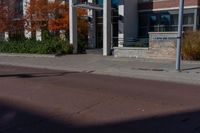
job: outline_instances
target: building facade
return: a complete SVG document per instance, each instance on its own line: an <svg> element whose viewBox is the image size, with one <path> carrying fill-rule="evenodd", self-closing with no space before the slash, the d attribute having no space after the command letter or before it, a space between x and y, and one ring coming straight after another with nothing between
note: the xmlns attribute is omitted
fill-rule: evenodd
<svg viewBox="0 0 200 133"><path fill-rule="evenodd" d="M176 52L176 45L178 25L179 0L138 0L137 2L133 3L127 0L123 0L124 4L122 2L122 8L121 12L124 12L124 19L130 19L136 18L134 23L127 23L126 21L122 22L124 27L123 30L130 29L134 30L136 34L132 34L124 32L122 35L119 32L119 38L123 38L121 42L119 43L117 48L114 48L114 55L122 57L135 57L150 58L148 57L157 58L175 58ZM199 30L199 19L200 15L199 14L200 0L185 0L184 10L183 25L183 31L194 30ZM132 7L134 7L137 9L132 9L132 12L136 12L136 14L131 13L132 17L127 18L126 14L126 10L129 10L132 3ZM138 48L138 46L142 46L142 48ZM126 20L129 21L131 20Z"/></svg>
<svg viewBox="0 0 200 133"><path fill-rule="evenodd" d="M29 22L29 19L26 18L27 14L27 11L30 5L31 0L0 0L0 7L4 7L6 10L6 14L4 17L5 21L6 19L9 20L6 24L9 25L9 26L6 30L0 32L0 39L5 39L7 40L9 38L36 38L36 40L41 40L42 38L41 29L38 29L34 31L30 31L31 27L30 27L32 22ZM53 2L56 0L45 0L45 2ZM66 0L57 0L60 2L64 2ZM27 24L28 22L29 24L29 25ZM30 30L27 30L28 29Z"/></svg>
<svg viewBox="0 0 200 133"><path fill-rule="evenodd" d="M112 12L113 16L112 20L112 34L113 38L112 41L113 46L129 46L129 42L138 40L149 39L149 32L176 32L178 28L178 18L179 0L113 0L113 4L114 3ZM200 8L199 10L200 4L200 0L185 0L184 18L183 23L184 31L189 30L196 30L200 28L199 26ZM102 41L102 11L97 11L95 20L96 30L96 48L100 48ZM102 0L97 0L96 3L98 4L102 4Z"/></svg>
<svg viewBox="0 0 200 133"><path fill-rule="evenodd" d="M178 23L178 14L179 4L179 0L150 0L142 0L138 3L139 23L139 27L138 31L139 33L139 37L146 37L148 36L148 32L160 32L177 31ZM183 22L184 30L194 30L199 29L199 15L200 9L199 11L200 1L198 0L185 0L185 4L184 17Z"/></svg>
<svg viewBox="0 0 200 133"><path fill-rule="evenodd" d="M1 15L1 20L0 20L2 24L3 24L7 24L7 27L9 27L7 31L4 31L4 29L0 28L2 30L5 32L0 32L0 38L5 38L6 40L9 36L11 37L16 34L20 35L23 31L24 33L23 19L24 14L23 13L23 0L0 0ZM3 25L2 25L2 27L6 27Z"/></svg>
<svg viewBox="0 0 200 133"><path fill-rule="evenodd" d="M115 47L119 48L128 47L135 47L142 44L148 47L152 36L156 41L156 36L160 36L161 33L163 37L164 36L169 36L169 38L173 38L177 32L178 26L178 20L179 0L111 0L112 4L111 11L110 9L112 15L111 20L111 49ZM88 34L89 41L88 44L88 48L103 48L103 35L104 31L103 26L103 10L98 10L88 9L89 36ZM184 31L191 30L198 30L200 27L200 0L185 0L184 14L183 23L183 27ZM26 14L26 4L30 0L14 0L18 2L13 6L9 6L16 12L19 14L12 19L16 22ZM104 0L77 0L77 2L82 3L86 2L95 4L103 7ZM23 30L24 37L31 37L31 33L25 30ZM11 4L13 0L0 0L0 4L4 1ZM0 35L6 38L9 31ZM40 35L42 34L38 33Z"/></svg>
<svg viewBox="0 0 200 133"><path fill-rule="evenodd" d="M114 56L131 57L140 57L142 54L142 57L151 57L159 56L157 57L175 58L176 42L177 38L178 22L179 0L112 0L112 3L115 3L111 10L112 14L111 32L112 36L111 43L111 49L114 49ZM186 31L190 30L191 31L198 30L200 27L200 0L185 0L184 10L183 25L183 30ZM102 19L104 19L101 11L97 11L95 16L93 24L96 28L95 32L96 36L95 40L91 48L99 48L103 47L102 42L103 33L102 30ZM97 0L96 3L98 4L102 4L102 0ZM152 53L152 55L149 54Z"/></svg>

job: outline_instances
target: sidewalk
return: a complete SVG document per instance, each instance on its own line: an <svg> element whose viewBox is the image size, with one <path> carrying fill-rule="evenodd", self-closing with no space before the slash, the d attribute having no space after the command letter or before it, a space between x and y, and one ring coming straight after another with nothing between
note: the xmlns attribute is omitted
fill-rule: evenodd
<svg viewBox="0 0 200 133"><path fill-rule="evenodd" d="M117 76L136 78L156 80L175 82L194 84L200 84L200 62L194 62L186 61L182 62L182 72L175 72L175 60L159 60L147 59L125 58L115 58L111 56L109 57L104 57L101 55L90 54L82 55L68 55L59 57L49 56L41 56L21 55L17 56L13 55L11 56L4 54L0 54L0 65L9 65L22 66L40 68L54 69L59 70L74 71L91 73L96 74L101 74Z"/></svg>

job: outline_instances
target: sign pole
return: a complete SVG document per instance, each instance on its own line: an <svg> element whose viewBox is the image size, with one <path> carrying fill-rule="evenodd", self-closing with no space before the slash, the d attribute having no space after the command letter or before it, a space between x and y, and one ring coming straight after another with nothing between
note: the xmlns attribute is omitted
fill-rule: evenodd
<svg viewBox="0 0 200 133"><path fill-rule="evenodd" d="M184 5L184 0L179 0L179 13L178 28L178 32L177 41L176 56L176 69L177 71L181 71L181 48L182 38L183 24L183 19Z"/></svg>

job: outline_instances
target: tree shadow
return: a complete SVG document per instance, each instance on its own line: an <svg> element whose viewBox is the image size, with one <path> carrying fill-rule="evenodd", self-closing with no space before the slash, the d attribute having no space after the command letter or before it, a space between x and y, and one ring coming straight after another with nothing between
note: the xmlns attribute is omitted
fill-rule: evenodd
<svg viewBox="0 0 200 133"><path fill-rule="evenodd" d="M32 78L47 77L57 77L64 76L64 75L77 73L79 72L50 72L52 73L46 72L48 73L23 73L9 74L4 74L0 75L0 78L9 77L25 78Z"/></svg>
<svg viewBox="0 0 200 133"><path fill-rule="evenodd" d="M27 109L12 105L1 100L0 105L0 133L200 133L200 110L187 112L177 112L176 114L166 115L154 116L147 118L133 119L131 120L115 122L96 125L84 126L79 126L74 122L68 122L60 120L53 119L53 118L47 115L41 114L31 111Z"/></svg>
<svg viewBox="0 0 200 133"><path fill-rule="evenodd" d="M188 68L183 68L182 71L194 70L198 70L199 69L200 71L200 67L192 67Z"/></svg>

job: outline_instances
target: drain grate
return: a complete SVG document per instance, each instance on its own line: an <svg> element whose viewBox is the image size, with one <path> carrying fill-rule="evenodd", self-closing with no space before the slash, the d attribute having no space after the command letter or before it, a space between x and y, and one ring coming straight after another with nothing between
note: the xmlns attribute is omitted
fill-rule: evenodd
<svg viewBox="0 0 200 133"><path fill-rule="evenodd" d="M149 71L157 71L161 72L166 71L164 69L152 68L133 68L131 69L136 70Z"/></svg>

